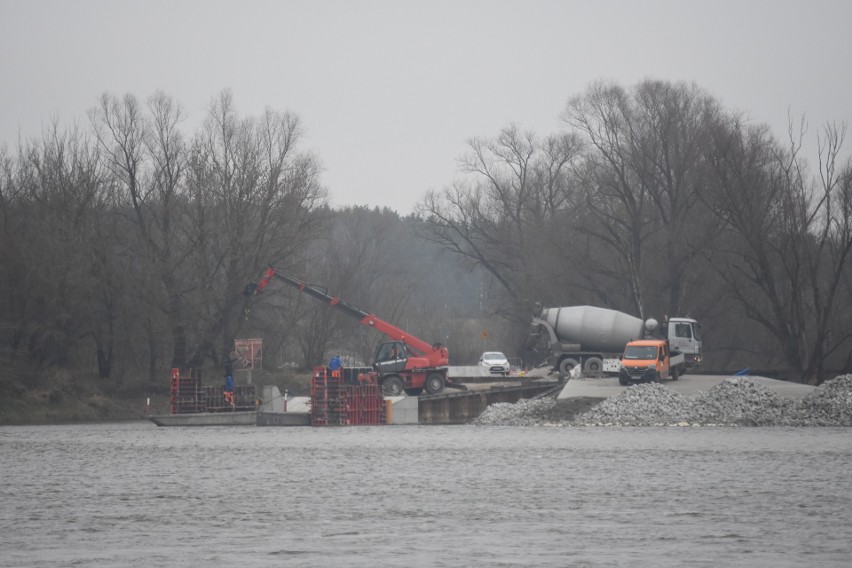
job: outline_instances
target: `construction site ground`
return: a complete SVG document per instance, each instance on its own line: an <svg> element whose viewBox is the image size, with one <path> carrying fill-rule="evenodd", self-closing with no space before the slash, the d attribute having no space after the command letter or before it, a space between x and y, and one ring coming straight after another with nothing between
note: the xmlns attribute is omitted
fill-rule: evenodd
<svg viewBox="0 0 852 568"><path fill-rule="evenodd" d="M581 414L606 399L617 396L630 387L620 385L617 377L581 377L570 378L556 397L561 403L558 407L566 419ZM499 387L506 387L528 385L534 382L552 382L556 385L558 380L555 373L550 373L544 368L527 371L521 377L517 372L506 376L477 376L473 368L469 368L467 377L460 377L454 380L465 385L469 391L481 391ZM695 398L702 392L706 392L732 376L721 374L710 375L698 374L687 374L680 377L678 381L666 380L660 384L688 398ZM778 395L788 399L800 399L814 391L817 387L755 375L749 378Z"/></svg>
<svg viewBox="0 0 852 568"><path fill-rule="evenodd" d="M617 378L613 377L603 378L579 378L568 380L558 397L559 400L581 398L604 399L616 396L629 387L620 385ZM706 392L718 384L731 377L731 375L711 375L687 374L680 377L679 381L665 380L661 384L686 397L695 397L701 392ZM759 383L780 396L791 399L800 399L813 391L817 387L759 376L749 376L752 380Z"/></svg>

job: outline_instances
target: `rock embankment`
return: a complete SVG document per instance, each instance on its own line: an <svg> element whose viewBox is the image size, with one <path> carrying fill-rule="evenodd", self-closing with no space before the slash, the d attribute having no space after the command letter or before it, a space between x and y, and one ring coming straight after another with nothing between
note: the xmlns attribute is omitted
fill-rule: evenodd
<svg viewBox="0 0 852 568"><path fill-rule="evenodd" d="M619 395L608 399L524 400L514 404L500 403L489 406L473 423L479 425L539 426L663 426L667 425L694 426L852 426L852 375L843 375L824 383L802 399L792 400L781 397L759 383L747 377L732 377L693 398L688 398L658 383L636 385L626 389Z"/></svg>

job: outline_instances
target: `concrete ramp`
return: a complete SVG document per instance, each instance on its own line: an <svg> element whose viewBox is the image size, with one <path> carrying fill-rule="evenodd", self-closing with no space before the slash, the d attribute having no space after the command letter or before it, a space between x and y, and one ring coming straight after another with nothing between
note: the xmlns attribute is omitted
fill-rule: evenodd
<svg viewBox="0 0 852 568"><path fill-rule="evenodd" d="M256 419L256 426L310 426L310 397L300 397L284 398L277 386L264 386L263 391L263 400Z"/></svg>
<svg viewBox="0 0 852 568"><path fill-rule="evenodd" d="M293 397L288 399L287 404L287 412L295 412L310 413L310 397Z"/></svg>
<svg viewBox="0 0 852 568"><path fill-rule="evenodd" d="M553 388L554 384L550 382L529 382L522 385L513 385L461 392L449 392L433 395L421 395L418 400L418 416L420 424L462 424L467 423L479 416L489 405L500 402L515 403L522 399L530 399Z"/></svg>

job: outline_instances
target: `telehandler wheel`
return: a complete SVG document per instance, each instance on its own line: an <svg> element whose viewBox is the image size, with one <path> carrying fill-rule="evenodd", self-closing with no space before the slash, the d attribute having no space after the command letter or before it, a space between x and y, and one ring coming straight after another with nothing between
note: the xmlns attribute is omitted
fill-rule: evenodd
<svg viewBox="0 0 852 568"><path fill-rule="evenodd" d="M428 394L437 394L443 391L445 387L445 380L444 376L440 373L430 373L427 377L425 383L425 389Z"/></svg>
<svg viewBox="0 0 852 568"><path fill-rule="evenodd" d="M397 376L389 376L391 377L386 377L382 383L382 391L385 396L400 396L403 392L403 384L401 379Z"/></svg>

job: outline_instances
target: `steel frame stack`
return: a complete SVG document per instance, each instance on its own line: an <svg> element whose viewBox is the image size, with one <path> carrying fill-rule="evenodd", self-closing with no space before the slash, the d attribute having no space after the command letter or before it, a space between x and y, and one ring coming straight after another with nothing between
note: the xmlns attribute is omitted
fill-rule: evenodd
<svg viewBox="0 0 852 568"><path fill-rule="evenodd" d="M312 374L311 389L311 425L318 426L377 425L386 423L385 405L380 386L374 383L348 384L343 377L352 373L332 373L325 367L315 367Z"/></svg>
<svg viewBox="0 0 852 568"><path fill-rule="evenodd" d="M201 390L201 369L186 369L172 368L171 373L170 402L170 414L196 413L205 411L205 402L203 394Z"/></svg>
<svg viewBox="0 0 852 568"><path fill-rule="evenodd" d="M233 408L225 401L224 394L224 388L221 386L202 386L205 411L210 412L243 411L252 411L257 409L257 404L256 387L253 385L236 385L234 389L234 397L235 405Z"/></svg>
<svg viewBox="0 0 852 568"><path fill-rule="evenodd" d="M256 387L252 385L235 385L235 404L234 408L225 402L223 386L202 386L201 381L201 369L186 369L172 368L171 373L170 402L170 414L186 414L208 412L243 411L256 411L257 405Z"/></svg>

